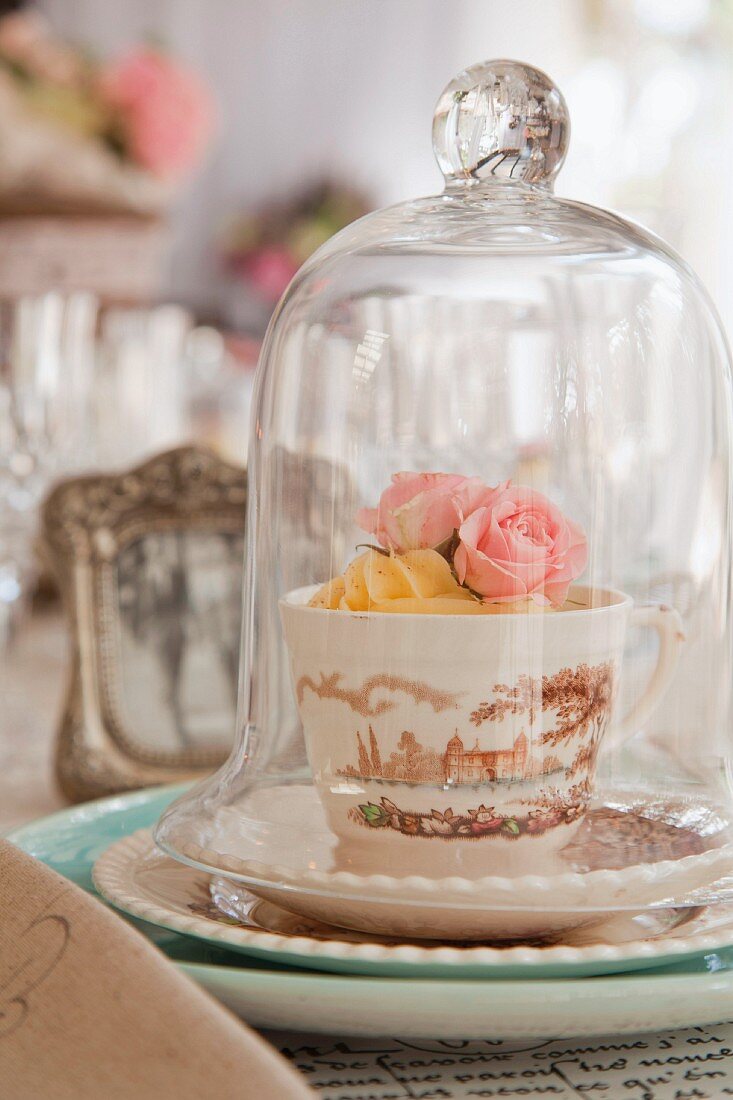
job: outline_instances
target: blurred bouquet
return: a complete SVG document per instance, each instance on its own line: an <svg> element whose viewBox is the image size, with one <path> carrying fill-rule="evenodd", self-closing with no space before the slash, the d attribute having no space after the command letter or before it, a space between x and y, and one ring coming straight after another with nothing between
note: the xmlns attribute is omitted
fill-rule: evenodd
<svg viewBox="0 0 733 1100"><path fill-rule="evenodd" d="M0 176L0 208L35 212L104 211L156 214L166 206L179 182L200 161L214 127L213 98L199 77L157 47L140 45L112 62L101 62L55 37L44 19L35 12L19 11L0 18Z"/></svg>
<svg viewBox="0 0 733 1100"><path fill-rule="evenodd" d="M243 216L234 223L224 247L224 259L227 270L268 308L275 304L300 266L315 250L335 233L367 212L372 208L365 196L354 189L332 182L325 181L311 186L290 199L270 203Z"/></svg>

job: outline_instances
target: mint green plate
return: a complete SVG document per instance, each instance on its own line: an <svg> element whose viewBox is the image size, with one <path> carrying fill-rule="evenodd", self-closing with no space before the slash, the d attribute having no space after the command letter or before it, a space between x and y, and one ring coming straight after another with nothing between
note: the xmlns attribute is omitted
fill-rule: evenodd
<svg viewBox="0 0 733 1100"><path fill-rule="evenodd" d="M397 1034L404 1037L458 1039L587 1036L700 1025L733 1019L733 948L712 952L648 971L610 977L518 980L511 981L358 976L299 970L210 946L200 941L145 925L143 930L186 973L254 1025L363 1036ZM95 860L115 840L152 825L166 805L185 788L178 786L134 792L71 808L14 830L7 838L92 893L91 869Z"/></svg>

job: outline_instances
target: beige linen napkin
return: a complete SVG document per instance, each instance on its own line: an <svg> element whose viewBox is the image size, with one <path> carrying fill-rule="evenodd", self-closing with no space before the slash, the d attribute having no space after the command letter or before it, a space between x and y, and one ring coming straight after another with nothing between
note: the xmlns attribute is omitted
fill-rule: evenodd
<svg viewBox="0 0 733 1100"><path fill-rule="evenodd" d="M5 1100L111 1100L130 1097L136 1100L206 1100L210 1097L255 1100L306 1100L314 1094L270 1046L180 972L136 930L83 891L9 843L0 840L0 1095Z"/></svg>

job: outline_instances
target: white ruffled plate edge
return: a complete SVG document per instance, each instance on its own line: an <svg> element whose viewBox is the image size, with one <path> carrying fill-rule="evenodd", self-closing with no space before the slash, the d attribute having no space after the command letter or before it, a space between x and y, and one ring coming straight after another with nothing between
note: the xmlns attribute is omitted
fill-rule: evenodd
<svg viewBox="0 0 733 1100"><path fill-rule="evenodd" d="M127 914L167 929L233 947L249 947L270 953L359 962L422 965L440 964L458 968L475 966L492 967L515 965L529 967L554 964L572 965L601 962L632 962L641 960L669 958L733 946L733 918L729 928L707 933L701 932L679 936L662 933L653 940L637 940L615 945L601 943L574 947L566 945L489 947L485 946L425 946L407 943L397 945L350 942L335 938L327 940L232 926L195 914L188 916L163 906L140 893L133 880L132 873L142 859L160 851L153 842L151 830L143 829L113 843L94 864L93 878L96 889L107 901Z"/></svg>

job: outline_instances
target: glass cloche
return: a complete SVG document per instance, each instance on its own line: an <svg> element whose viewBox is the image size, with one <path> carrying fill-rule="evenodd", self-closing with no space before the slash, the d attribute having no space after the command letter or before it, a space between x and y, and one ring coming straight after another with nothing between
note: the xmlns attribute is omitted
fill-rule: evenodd
<svg viewBox="0 0 733 1100"><path fill-rule="evenodd" d="M441 94L433 119L433 148L446 181L443 193L372 213L333 237L297 274L273 315L258 368L250 447L250 496L238 740L228 764L163 814L155 839L168 854L211 872L215 900L236 914L252 891L295 912L359 930L442 939L509 939L548 934L610 912L693 906L730 897L733 844L731 766L731 374L725 339L710 300L694 273L661 240L615 214L553 195L570 134L563 95L541 71L516 62L493 60L460 73Z"/></svg>

